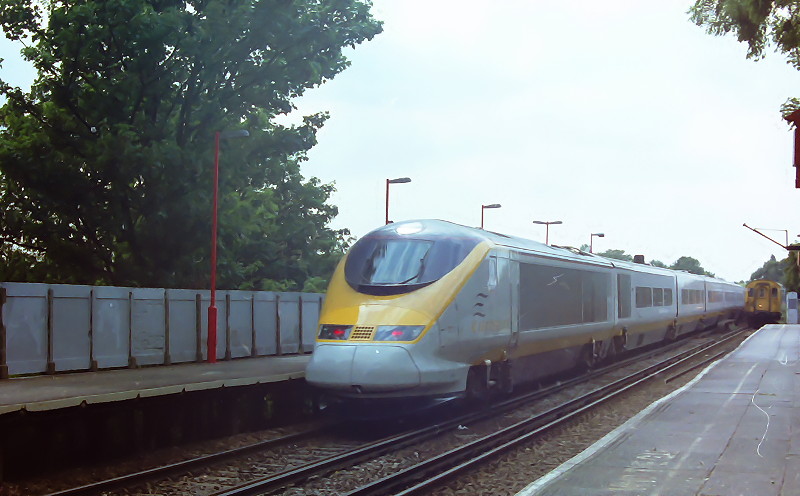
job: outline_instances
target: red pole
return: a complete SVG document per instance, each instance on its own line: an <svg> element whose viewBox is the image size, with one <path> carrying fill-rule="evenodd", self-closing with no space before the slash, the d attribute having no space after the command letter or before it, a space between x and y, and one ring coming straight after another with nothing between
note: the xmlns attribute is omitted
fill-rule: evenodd
<svg viewBox="0 0 800 496"><path fill-rule="evenodd" d="M212 225L211 258L210 304L208 308L208 314L207 359L207 363L216 363L217 333L217 313L215 293L216 281L217 255L217 228L219 165L219 148L220 132L215 132L215 139L214 170Z"/></svg>
<svg viewBox="0 0 800 496"><path fill-rule="evenodd" d="M390 181L387 177L386 182L386 193L385 214L385 224L388 225L389 223L389 187Z"/></svg>

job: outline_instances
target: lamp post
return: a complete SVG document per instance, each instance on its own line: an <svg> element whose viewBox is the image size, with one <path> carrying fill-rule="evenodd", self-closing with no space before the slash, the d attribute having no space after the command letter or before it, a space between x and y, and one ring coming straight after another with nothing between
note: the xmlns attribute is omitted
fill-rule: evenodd
<svg viewBox="0 0 800 496"><path fill-rule="evenodd" d="M390 179L386 179L386 192L385 215L385 223L387 226L390 222L389 221L389 185L392 184L406 183L411 182L411 179L407 177L400 177L402 178Z"/></svg>
<svg viewBox="0 0 800 496"><path fill-rule="evenodd" d="M484 229L484 213L485 209L492 209L501 208L501 204L491 204L487 205L482 205L481 208L481 229Z"/></svg>
<svg viewBox="0 0 800 496"><path fill-rule="evenodd" d="M539 221L533 220L535 221L531 221L535 224L539 224L546 225L546 244L549 245L549 226L552 225L562 224L562 221Z"/></svg>
<svg viewBox="0 0 800 496"><path fill-rule="evenodd" d="M216 286L217 250L217 229L218 207L219 163L219 143L221 139L227 139L243 137L248 137L250 133L246 130L233 130L222 132L218 131L215 133L214 172L212 210L211 258L210 293L210 304L208 308L208 320L207 325L208 329L207 342L207 362L212 363L216 363L217 331L217 313L215 292Z"/></svg>
<svg viewBox="0 0 800 496"><path fill-rule="evenodd" d="M600 237L600 238L604 237L604 233L592 233L590 236L590 249L589 253L593 253L593 237Z"/></svg>

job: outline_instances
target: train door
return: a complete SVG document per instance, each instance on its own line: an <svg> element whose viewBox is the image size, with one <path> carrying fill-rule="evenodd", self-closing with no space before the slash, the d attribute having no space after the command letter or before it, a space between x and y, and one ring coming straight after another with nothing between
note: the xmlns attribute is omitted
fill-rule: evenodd
<svg viewBox="0 0 800 496"><path fill-rule="evenodd" d="M518 300L519 294L514 290L515 286L514 282L516 278L513 270L516 265L506 258L496 258L498 279L497 297L495 300L498 304L497 310L495 314L497 319L501 322L502 327L509 330L509 341L507 347L508 355L516 348L519 342L519 329L516 320L514 317L517 313Z"/></svg>

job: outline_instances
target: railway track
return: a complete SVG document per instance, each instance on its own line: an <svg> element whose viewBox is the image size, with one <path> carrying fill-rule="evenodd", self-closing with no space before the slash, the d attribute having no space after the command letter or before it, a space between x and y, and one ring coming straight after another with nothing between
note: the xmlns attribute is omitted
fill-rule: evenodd
<svg viewBox="0 0 800 496"><path fill-rule="evenodd" d="M135 488L153 480L192 478L209 467L233 463L238 459L244 464L257 465L256 457L262 452L274 450L280 446L293 446L298 453L304 449L298 443L313 439L307 453L297 459L295 467L283 470L269 469L272 473L261 477L252 475L264 470L252 470L249 474L250 482L214 492L219 483L198 482L203 487L189 492L222 495L250 495L274 492L293 485L299 485L288 489L288 493L304 494L306 481L318 481L327 474L385 457L402 450L412 450L447 433L457 436L463 430L470 430L470 436L475 429L463 427L492 421L502 415L593 380L612 374L616 371L654 357L677 347L686 346L686 342L678 342L668 347L635 356L558 384L493 404L485 408L406 432L392 435L372 442L349 445L334 437L325 445L320 446L320 437L336 427L331 425L240 448L177 463L52 494L56 496L102 494L122 489L135 494ZM666 367L665 362L678 374L680 368L690 357L705 352L717 344L705 343L623 378L519 422L513 422L491 433L428 457L416 465L402 468L389 475L383 476L348 494L386 494L399 488L410 488L411 494L422 494L434 484L441 484L442 477L451 476L501 452L594 406L606 396L612 397L664 371L657 367ZM157 483L147 487L150 494L186 493L187 488L164 489ZM240 482L234 472L228 485ZM722 339L733 339L734 333Z"/></svg>

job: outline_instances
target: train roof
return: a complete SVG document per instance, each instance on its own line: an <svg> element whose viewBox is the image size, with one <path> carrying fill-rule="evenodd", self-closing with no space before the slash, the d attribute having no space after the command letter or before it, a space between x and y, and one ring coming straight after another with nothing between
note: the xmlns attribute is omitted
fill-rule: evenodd
<svg viewBox="0 0 800 496"><path fill-rule="evenodd" d="M658 267L647 264L643 264L608 258L582 251L576 248L564 246L550 245L524 238L517 237L437 219L421 219L396 222L379 228L373 232L385 230L411 230L428 231L435 235L448 236L462 236L479 237L496 245L526 252L545 257L569 260L601 266L621 268L641 272L660 273L666 275L681 273L710 281L733 284L721 279Z"/></svg>

